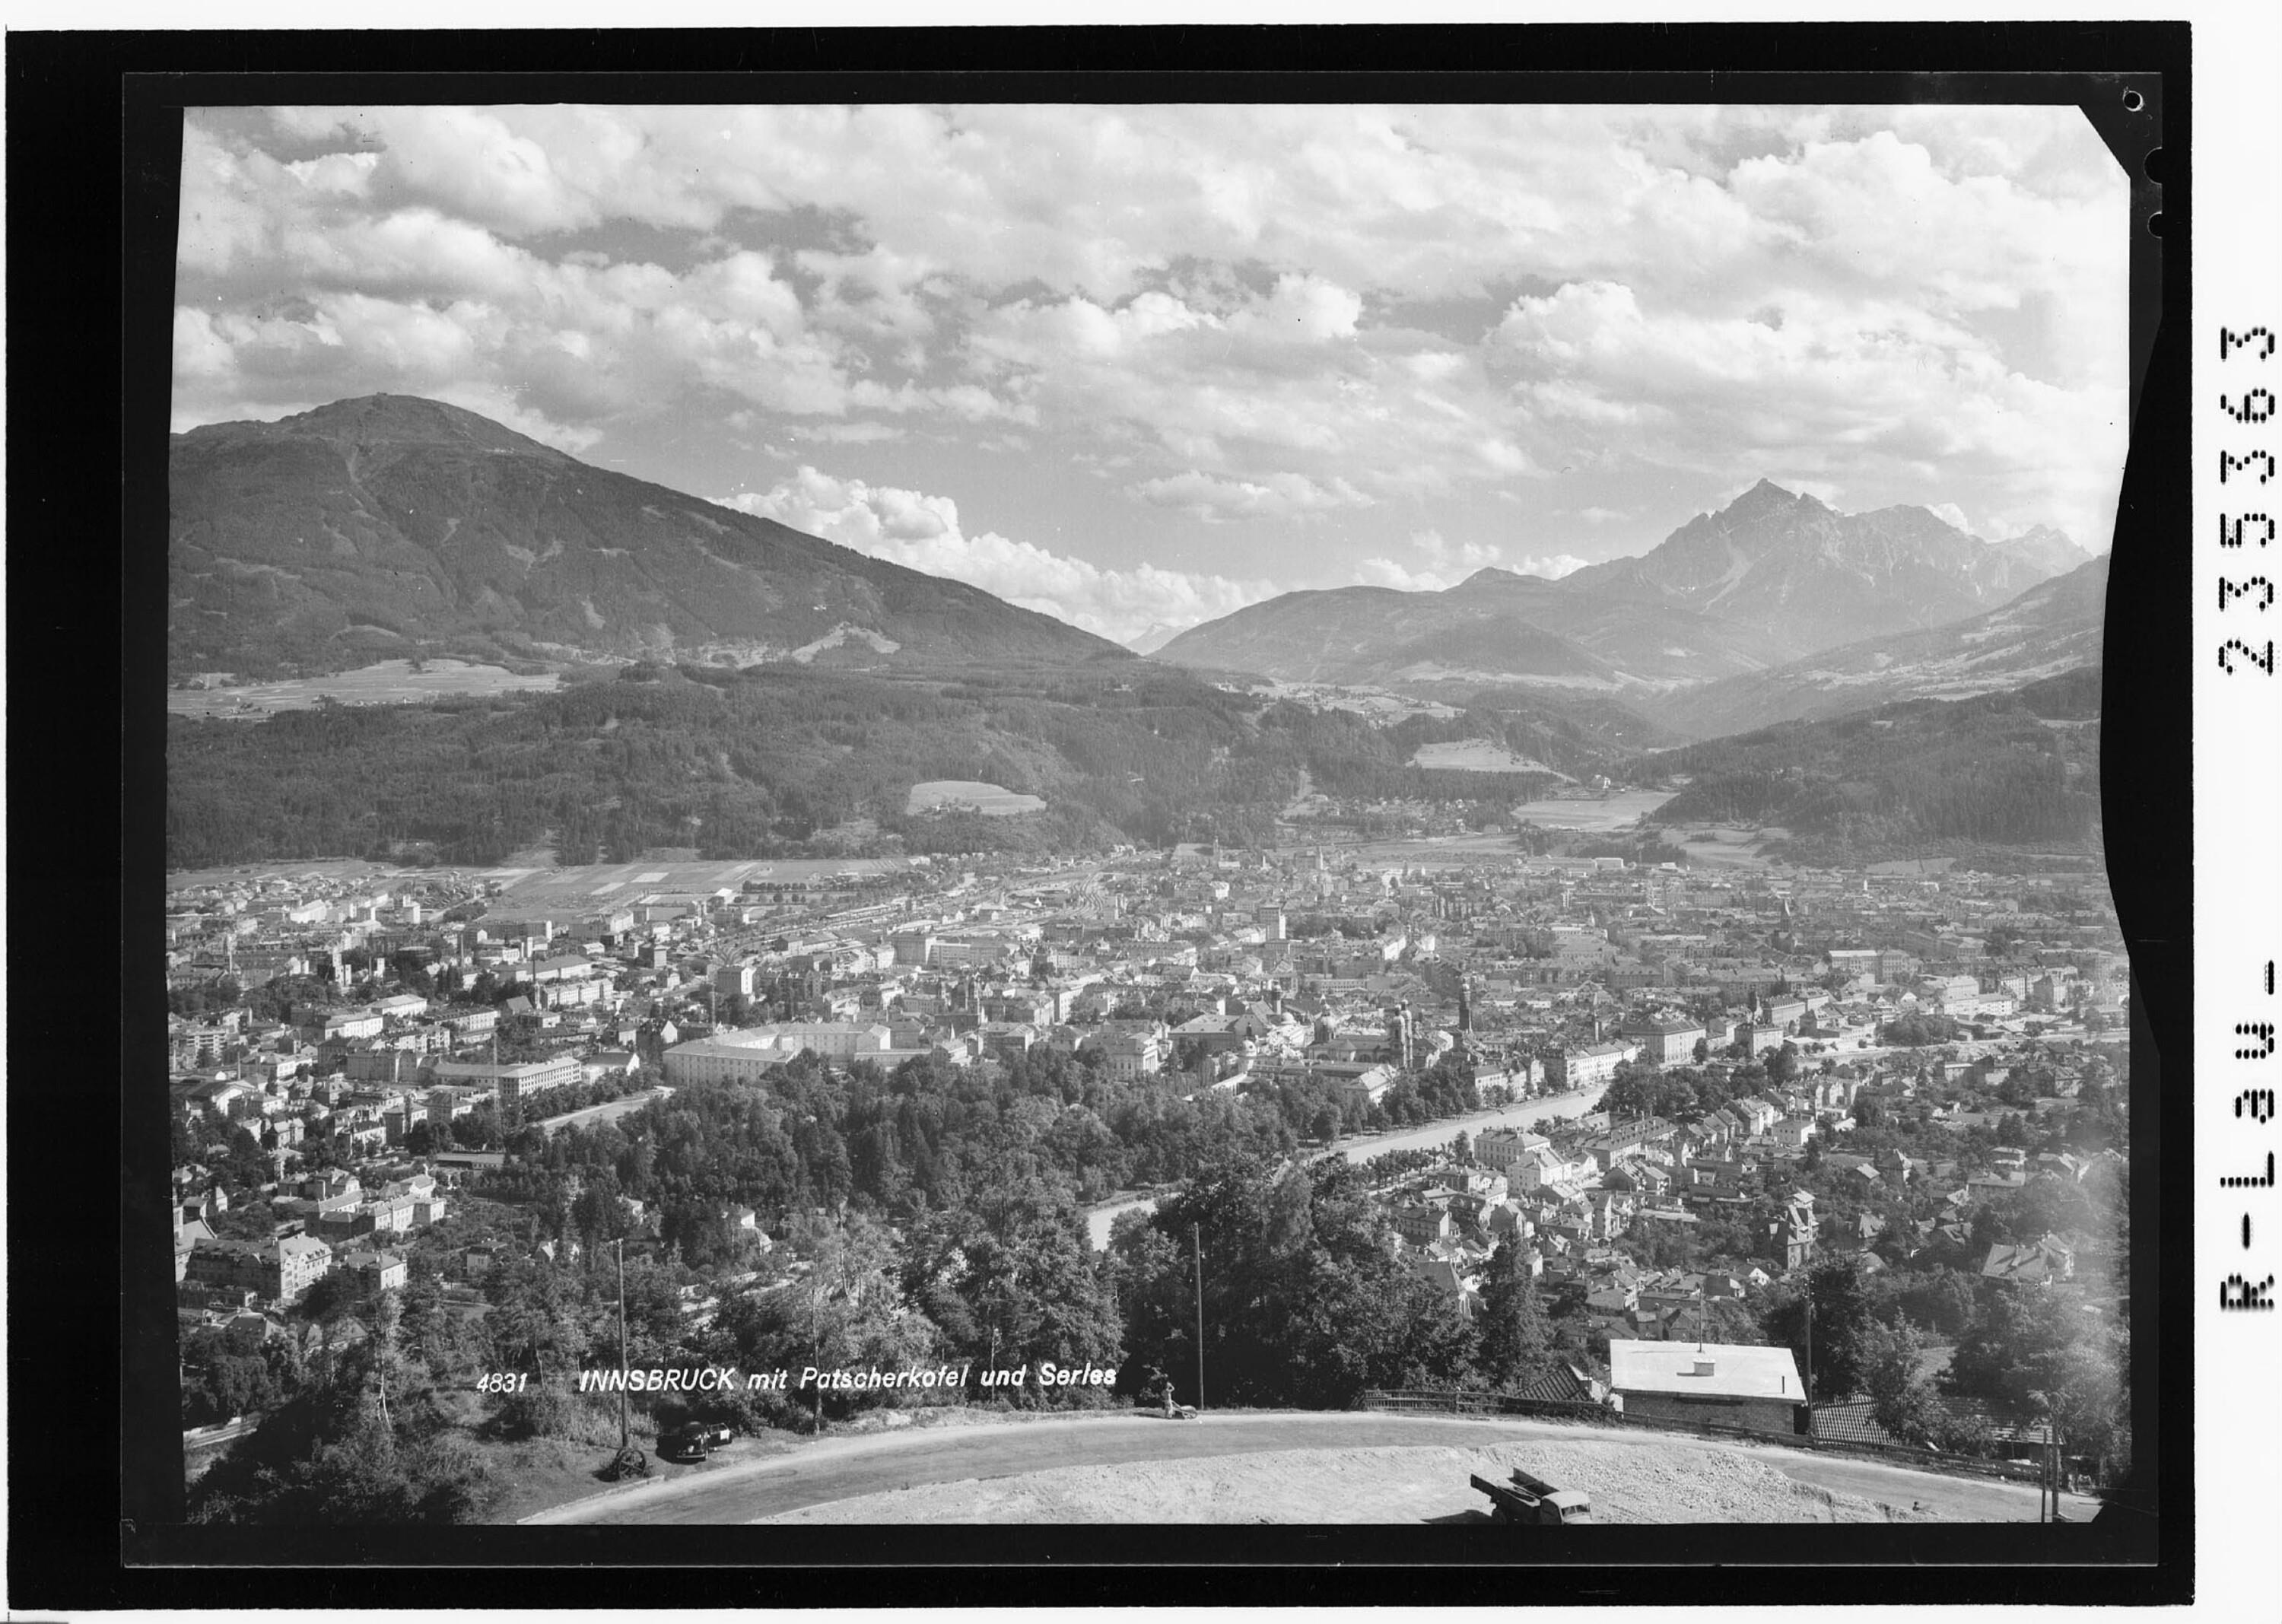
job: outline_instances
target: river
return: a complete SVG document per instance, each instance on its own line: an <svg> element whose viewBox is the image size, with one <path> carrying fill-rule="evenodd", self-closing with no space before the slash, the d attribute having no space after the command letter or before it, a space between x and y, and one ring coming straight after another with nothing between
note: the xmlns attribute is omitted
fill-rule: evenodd
<svg viewBox="0 0 2282 1624"><path fill-rule="evenodd" d="M1528 1128L1546 1117L1564 1121L1588 1113L1606 1090L1597 1086L1581 1091L1533 1099L1515 1104L1410 1128L1347 1139L1328 1152L1316 1153L1363 1161L1391 1151L1445 1146L1462 1131L1471 1134L1498 1126ZM1106 1248L1113 1223L1120 1214L1138 1208L1153 1208L1160 1197L1136 1197L1091 1208L1086 1213L1092 1244L1096 1250Z"/></svg>

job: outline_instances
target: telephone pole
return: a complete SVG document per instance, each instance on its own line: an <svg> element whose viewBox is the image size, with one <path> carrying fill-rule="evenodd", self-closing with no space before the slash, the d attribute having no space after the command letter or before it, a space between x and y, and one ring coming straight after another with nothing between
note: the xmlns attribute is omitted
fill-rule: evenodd
<svg viewBox="0 0 2282 1624"><path fill-rule="evenodd" d="M1813 1380L1812 1349L1812 1303L1811 1280L1805 1302L1805 1376L1806 1395L1809 1405L1809 1434L1812 1436Z"/></svg>
<svg viewBox="0 0 2282 1624"><path fill-rule="evenodd" d="M2045 1415L2045 1474L2049 1488L2050 1511L2048 1520L2057 1522L2063 1521L2061 1497L2065 1479L2063 1449L2054 1423L2051 1407L2048 1400Z"/></svg>
<svg viewBox="0 0 2282 1624"><path fill-rule="evenodd" d="M623 1250L624 1237L617 1237L614 1243L616 1252L622 1379L619 1385L621 1431L620 1457L630 1449L629 1401L627 1396L628 1347L625 1311Z"/></svg>
<svg viewBox="0 0 2282 1624"><path fill-rule="evenodd" d="M2036 1474L2036 1520L2040 1521L2059 1521L2061 1518L2061 1492L2052 1472L2052 1394L2028 1394L2042 1414L2045 1424L2045 1446L2038 1451L2038 1471Z"/></svg>
<svg viewBox="0 0 2282 1624"><path fill-rule="evenodd" d="M1200 1414L1204 1405L1204 1328L1201 1270L1200 1226L1192 1224L1192 1249L1195 1270L1197 1326L1197 1378L1198 1408Z"/></svg>

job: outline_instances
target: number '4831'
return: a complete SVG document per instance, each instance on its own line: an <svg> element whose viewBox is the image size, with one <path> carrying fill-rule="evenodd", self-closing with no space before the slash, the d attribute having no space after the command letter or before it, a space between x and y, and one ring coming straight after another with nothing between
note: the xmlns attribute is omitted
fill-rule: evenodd
<svg viewBox="0 0 2282 1624"><path fill-rule="evenodd" d="M477 1392L494 1393L519 1393L527 1389L528 1372L501 1371L484 1373L477 1378L475 1386Z"/></svg>

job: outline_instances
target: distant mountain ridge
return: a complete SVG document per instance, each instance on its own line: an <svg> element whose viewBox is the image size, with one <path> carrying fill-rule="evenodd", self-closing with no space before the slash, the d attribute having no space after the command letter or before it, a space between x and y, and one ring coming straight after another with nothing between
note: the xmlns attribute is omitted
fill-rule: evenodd
<svg viewBox="0 0 2282 1624"><path fill-rule="evenodd" d="M413 396L374 395L335 403L273 423L219 423L172 437L169 471L169 670L333 671L417 650L490 658L577 656L868 665L1134 657L1115 644L966 585L906 569L753 516L584 462L466 409Z"/></svg>
<svg viewBox="0 0 2282 1624"><path fill-rule="evenodd" d="M1127 640L1124 646L1137 654L1147 655L1154 652L1188 628L1158 621L1139 635Z"/></svg>
<svg viewBox="0 0 2282 1624"><path fill-rule="evenodd" d="M2103 660L2109 558L2103 554L2036 586L1991 612L1944 626L1847 644L1766 672L1739 675L1665 696L1657 708L1658 719L1685 734L1707 738L1762 727L1783 720L1823 719L1908 698L1956 699L2015 688Z"/></svg>
<svg viewBox="0 0 2282 1624"><path fill-rule="evenodd" d="M1986 543L1917 506L1847 515L1763 478L1719 513L1698 515L1649 554L1586 567L1555 582L1488 568L1440 593L1405 593L1366 587L1287 594L1191 629L1165 644L1154 657L1191 665L1252 672L1288 680L1387 684L1535 685L1618 690L1653 716L1653 696L1773 668L1845 644L1940 626L1993 610L2085 556L2057 532L2040 527L2005 543Z"/></svg>

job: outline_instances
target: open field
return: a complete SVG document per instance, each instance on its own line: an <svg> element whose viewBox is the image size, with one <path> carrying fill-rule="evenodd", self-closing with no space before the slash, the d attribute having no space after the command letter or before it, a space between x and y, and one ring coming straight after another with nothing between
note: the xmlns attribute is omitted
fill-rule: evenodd
<svg viewBox="0 0 2282 1624"><path fill-rule="evenodd" d="M408 659L395 659L336 674L241 687L168 691L167 706L170 714L254 720L279 711L314 708L328 695L344 704L383 704L420 702L455 695L552 690L560 684L557 675L517 676L499 666L445 659L428 660L421 671L414 671Z"/></svg>
<svg viewBox="0 0 2282 1624"><path fill-rule="evenodd" d="M531 911L601 912L653 893L705 895L720 889L738 890L748 878L809 879L845 872L861 874L906 871L907 862L890 859L689 860L647 859L630 863L534 868L512 866L474 871L475 878L500 883L503 889L493 905L501 913Z"/></svg>
<svg viewBox="0 0 2282 1624"><path fill-rule="evenodd" d="M1871 874L1927 877L1945 874L1960 860L1953 857L1938 857L1929 859L1897 860L1870 864L1867 871Z"/></svg>
<svg viewBox="0 0 2282 1624"><path fill-rule="evenodd" d="M1606 1521L2036 1521L2038 1494L2034 1485L1935 1473L1782 1448L1524 1419L1208 1410L1199 1422L1180 1423L1128 1411L1019 1419L953 1410L891 1432L829 1438L741 1460L731 1454L677 1478L586 1497L523 1518L528 1523L737 1524L765 1520L832 1521L1437 1522L1480 1521L1488 1503L1465 1481L1470 1472L1518 1464L1586 1490ZM2097 1504L2072 1495L2064 1506L2072 1521L2088 1519Z"/></svg>
<svg viewBox="0 0 2282 1624"><path fill-rule="evenodd" d="M1604 798L1549 799L1523 803L1513 807L1510 817L1516 821L1529 821L1544 828L1562 828L1593 832L1617 830L1634 824L1673 798L1669 792L1634 790L1611 794Z"/></svg>
<svg viewBox="0 0 2282 1624"><path fill-rule="evenodd" d="M1261 678L1238 691L1264 692L1275 699L1290 699L1323 710L1339 710L1391 722L1413 714L1441 719L1459 715L1456 708L1435 701L1424 700L1378 688L1312 682L1292 682Z"/></svg>
<svg viewBox="0 0 2282 1624"><path fill-rule="evenodd" d="M745 879L806 880L846 873L864 875L905 872L911 865L904 859L699 859L650 857L631 863L565 866L532 862L486 868L421 868L377 864L357 859L278 859L234 866L169 872L166 883L173 890L274 876L381 884L398 878L431 882L453 878L503 887L493 911L552 910L594 912L655 892L705 894L723 887L737 889Z"/></svg>
<svg viewBox="0 0 2282 1624"><path fill-rule="evenodd" d="M271 877L352 882L381 882L400 875L419 874L430 878L444 872L470 872L407 869L354 859L277 859L241 866L168 872L165 883L169 890L186 890Z"/></svg>
<svg viewBox="0 0 2282 1624"><path fill-rule="evenodd" d="M1692 824L1665 828L1661 834L1665 844L1686 851L1690 866L1765 867L1773 860L1764 852L1766 843L1789 838L1789 830L1768 826L1747 830L1718 824Z"/></svg>
<svg viewBox="0 0 2282 1624"><path fill-rule="evenodd" d="M1463 866L1497 860L1517 862L1526 856L1510 835L1481 833L1421 838L1406 837L1371 841L1303 839L1300 843L1308 848L1321 846L1325 851L1351 854L1362 863L1427 866Z"/></svg>
<svg viewBox="0 0 2282 1624"><path fill-rule="evenodd" d="M1046 809L1047 802L1036 796L1012 792L997 784L976 781L930 781L914 785L909 792L904 811L907 815L915 815L948 802L966 804L989 816L1009 816Z"/></svg>
<svg viewBox="0 0 2282 1624"><path fill-rule="evenodd" d="M1570 775L1558 773L1542 763L1485 740L1477 739L1422 745L1414 755L1409 765L1424 769L1450 769L1492 773L1546 773L1567 780Z"/></svg>

